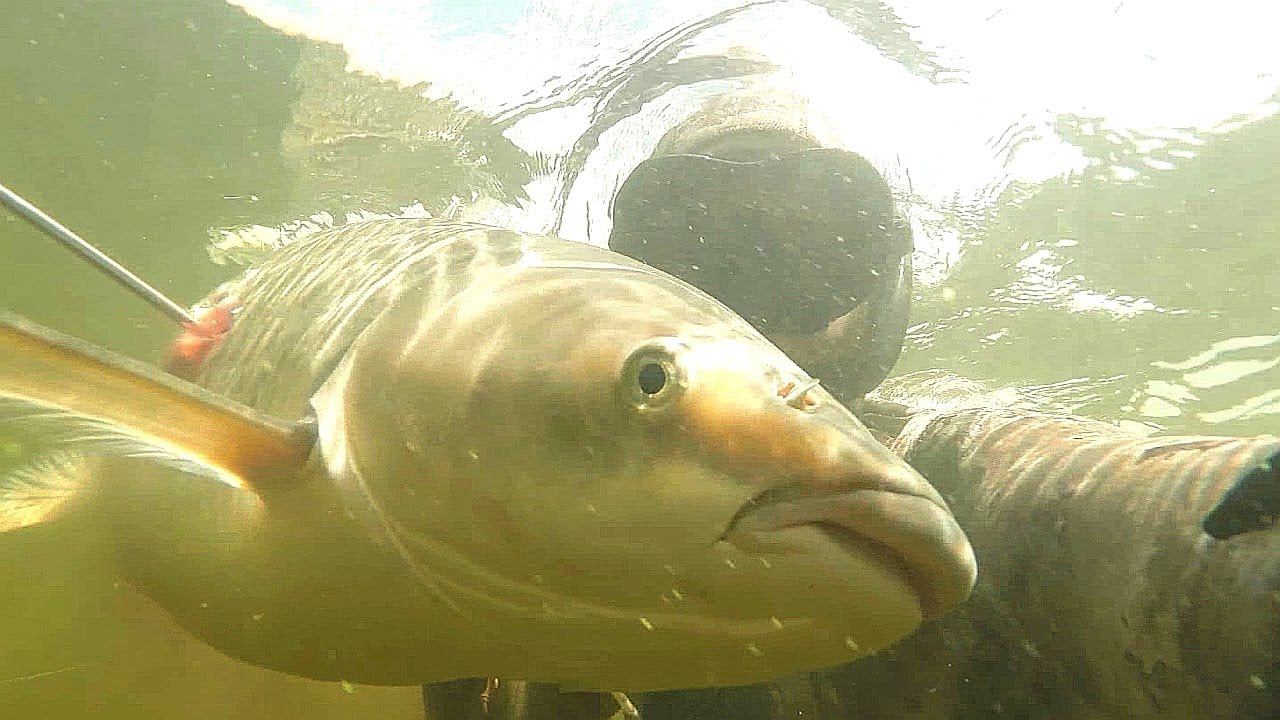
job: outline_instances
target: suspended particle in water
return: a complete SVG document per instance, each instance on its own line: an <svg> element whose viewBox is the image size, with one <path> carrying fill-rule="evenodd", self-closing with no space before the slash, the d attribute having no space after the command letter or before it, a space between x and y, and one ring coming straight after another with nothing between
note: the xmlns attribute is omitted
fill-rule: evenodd
<svg viewBox="0 0 1280 720"><path fill-rule="evenodd" d="M855 640L850 636L846 636L844 639L844 643L846 647L850 650L854 652L859 652L859 647Z"/></svg>
<svg viewBox="0 0 1280 720"><path fill-rule="evenodd" d="M747 643L745 647L748 653L755 657L763 657L764 652L759 646L754 643Z"/></svg>

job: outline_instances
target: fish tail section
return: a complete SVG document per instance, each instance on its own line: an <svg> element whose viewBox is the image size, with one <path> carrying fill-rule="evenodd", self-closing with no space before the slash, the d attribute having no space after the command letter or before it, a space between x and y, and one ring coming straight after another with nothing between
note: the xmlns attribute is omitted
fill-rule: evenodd
<svg viewBox="0 0 1280 720"><path fill-rule="evenodd" d="M91 477L89 460L84 455L69 451L55 451L0 476L0 533L12 532L46 523L62 515L89 485Z"/></svg>

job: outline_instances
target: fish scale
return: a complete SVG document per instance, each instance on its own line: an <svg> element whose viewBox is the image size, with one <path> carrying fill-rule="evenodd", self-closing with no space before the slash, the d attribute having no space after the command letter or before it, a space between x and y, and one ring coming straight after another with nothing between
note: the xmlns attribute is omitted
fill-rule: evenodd
<svg viewBox="0 0 1280 720"><path fill-rule="evenodd" d="M184 628L222 652L250 663L303 676L375 684L415 684L490 674L558 684L567 689L621 691L748 683L871 653L960 602L975 582L973 551L940 496L919 474L877 442L855 417L740 316L682 281L602 248L473 225L394 218L315 232L282 248L213 296L240 311L201 366L194 385L32 325L0 316L0 392L87 415L142 444L220 470L234 482L216 483L175 465L72 438L72 447L91 458L83 477L0 479L0 518L17 527L63 516L103 522L121 576L161 604ZM45 490L56 502L35 513L28 502Z"/></svg>
<svg viewBox="0 0 1280 720"><path fill-rule="evenodd" d="M985 715L997 701L1007 713L1069 717L1274 717L1280 699L1276 692L1279 650L1275 628L1280 615L1280 571L1274 490L1280 437L1141 436L1107 422L1002 405L954 380L964 399L945 397L946 373L920 373L889 381L884 397L912 401L911 389L924 388L919 407L891 420L882 403L867 421L888 431L893 449L934 481L953 503L983 562L984 581L965 610L942 621L937 632L913 638L894 650L903 678L891 663L859 665L840 671L843 703L870 717L897 717L903 705L858 696L855 688L881 682L922 690L913 673L946 677L928 683L942 687L978 671L1007 678L1007 684L964 686L921 717L953 718ZM933 660L944 647L942 638L959 638L972 646L963 652Z"/></svg>
<svg viewBox="0 0 1280 720"><path fill-rule="evenodd" d="M389 225L379 221L352 224L294 242L222 289L234 295L242 307L235 325L199 377L199 383L259 407L280 413L299 413L315 388L316 381L296 388L269 381L280 374L301 373L303 377L323 378L373 317L386 308L406 285L429 281L435 302L446 302L483 267L512 262L518 256L524 236L488 228L427 221L402 220Z"/></svg>

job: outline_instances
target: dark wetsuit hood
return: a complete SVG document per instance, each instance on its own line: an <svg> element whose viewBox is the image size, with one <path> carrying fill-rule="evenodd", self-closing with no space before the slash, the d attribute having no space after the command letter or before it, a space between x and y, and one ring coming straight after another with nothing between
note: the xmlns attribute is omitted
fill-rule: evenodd
<svg viewBox="0 0 1280 720"><path fill-rule="evenodd" d="M732 153L732 160L710 155L720 149L699 147L698 152L666 155L647 159L632 172L614 198L610 248L682 278L721 300L767 335L820 334L835 319L858 309L862 329L847 340L861 344L856 353L841 353L857 360L807 369L845 399L862 394L885 378L896 361L903 342L910 300L912 239L908 224L898 214L889 186L869 162L853 152L828 148L788 149L782 152Z"/></svg>

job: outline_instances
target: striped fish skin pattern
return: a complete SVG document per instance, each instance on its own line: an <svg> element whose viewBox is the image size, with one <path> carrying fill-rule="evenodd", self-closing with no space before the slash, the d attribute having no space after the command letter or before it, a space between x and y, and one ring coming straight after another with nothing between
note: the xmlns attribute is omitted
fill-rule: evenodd
<svg viewBox="0 0 1280 720"><path fill-rule="evenodd" d="M375 222L346 225L297 241L219 290L236 298L241 306L229 337L197 377L202 385L268 411L287 416L305 413L312 395L367 325L411 286L429 286L430 299L443 306L481 272L515 262L535 239L482 226L434 221ZM307 383L279 383L277 377L306 377Z"/></svg>
<svg viewBox="0 0 1280 720"><path fill-rule="evenodd" d="M280 417L315 416L320 441L301 482L264 498L134 458L104 458L97 506L106 509L124 573L190 631L218 650L254 664L314 678L381 684L407 684L490 675L556 683L568 690L637 690L747 683L846 660L885 646L962 600L973 583L973 554L940 497L820 387L788 400L790 389L808 382L804 372L732 311L679 280L597 247L469 225L403 219L368 222L315 233L218 290L242 309L195 379L200 385ZM822 524L794 515L785 496L755 515L756 497L779 483L842 497L879 497L880 538L924 569L913 574ZM672 391L638 399L626 370L637 357L661 365ZM768 511L790 519L775 533Z"/></svg>
<svg viewBox="0 0 1280 720"><path fill-rule="evenodd" d="M1278 525L1218 541L1203 532L1200 521L1231 486L1280 457L1280 439L1273 437L1139 436L1103 421L974 401L978 388L968 381L940 372L892 380L875 394L904 403L903 413L859 412L865 422L944 493L973 542L982 569L977 589L965 607L868 662L810 676L826 703L819 717L891 718L906 712L921 718L1271 718L1280 716L1280 531ZM883 696L866 689L895 687Z"/></svg>

